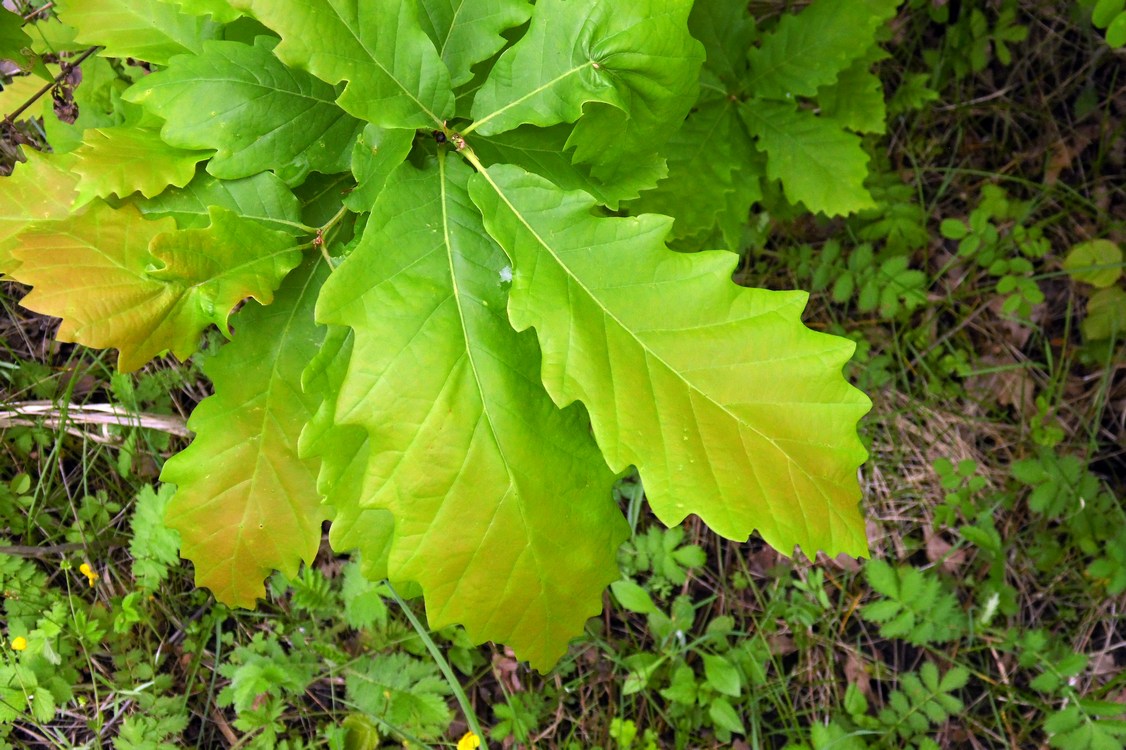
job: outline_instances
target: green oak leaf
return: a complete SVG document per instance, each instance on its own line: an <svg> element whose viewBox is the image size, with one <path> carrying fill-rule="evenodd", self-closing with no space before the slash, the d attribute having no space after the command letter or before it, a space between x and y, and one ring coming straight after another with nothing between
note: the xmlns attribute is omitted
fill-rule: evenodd
<svg viewBox="0 0 1126 750"><path fill-rule="evenodd" d="M351 170L358 183L356 187L344 200L344 205L353 211L364 213L370 211L391 172L405 160L412 146L416 131L403 129L386 129L369 124L364 129L354 145L351 157Z"/></svg>
<svg viewBox="0 0 1126 750"><path fill-rule="evenodd" d="M23 70L29 70L32 60L26 52L32 47L32 39L23 29L23 17L7 9L0 7L0 59L12 61Z"/></svg>
<svg viewBox="0 0 1126 750"><path fill-rule="evenodd" d="M450 71L452 85L456 87L469 82L473 77L472 66L490 58L506 44L501 32L525 23L531 14L531 6L524 0L420 0L420 24L433 41L442 60Z"/></svg>
<svg viewBox="0 0 1126 750"><path fill-rule="evenodd" d="M819 89L817 95L821 115L830 119L855 132L883 134L886 130L886 109L883 85L877 76L871 72L871 66L878 60L888 57L887 53L876 46L875 53L859 59L841 72L834 83Z"/></svg>
<svg viewBox="0 0 1126 750"><path fill-rule="evenodd" d="M767 176L781 180L786 199L793 203L803 202L810 211L838 215L874 207L875 203L863 184L867 174L868 158L857 135L842 130L840 126L792 103L756 99L740 105L740 113L750 132L757 137L756 147L767 155Z"/></svg>
<svg viewBox="0 0 1126 750"><path fill-rule="evenodd" d="M218 600L229 605L252 608L265 593L263 580L273 568L294 579L301 562L311 563L319 547L322 520L326 517L316 487L317 461L300 459L296 450L299 433L316 408L320 397L302 392L300 384L301 373L320 345L325 330L313 322L314 301L328 271L319 258L287 276L270 307L249 302L234 318L236 337L203 366L216 392L198 405L187 424L197 434L190 446L167 461L160 479L178 486L167 511L166 522L182 536L181 555L194 561L197 585L209 587Z"/></svg>
<svg viewBox="0 0 1126 750"><path fill-rule="evenodd" d="M275 52L279 59L295 68L303 69L331 84L349 81L338 101L339 106L354 116L383 127L413 129L439 126L454 113L454 100L449 75L432 42L419 25L417 3L398 0L229 0L233 7L248 12L283 38Z"/></svg>
<svg viewBox="0 0 1126 750"><path fill-rule="evenodd" d="M860 556L868 551L855 472L867 455L856 433L856 422L871 406L867 398L843 379L841 369L855 348L852 341L809 330L800 322L807 294L739 288L730 279L739 257L729 252L673 253L663 245L672 220L656 215L608 219L594 215L595 201L583 192L565 192L537 176L500 164L474 176L469 189L488 230L511 258L515 272L507 312L517 331L534 327L543 353L542 380L560 407L580 399L590 412L594 434L612 470L636 465L655 513L665 524L676 524L693 512L722 536L743 541L756 528L773 547L786 552L797 545L811 558L818 549ZM692 304L669 305L671 292Z"/></svg>
<svg viewBox="0 0 1126 750"><path fill-rule="evenodd" d="M45 222L70 220L71 216L71 205L76 197L77 177L72 170L72 158L41 154L28 149L26 164L16 164L11 175L0 178L0 275L14 273L20 264L11 251L18 245L17 236L34 221L43 226Z"/></svg>
<svg viewBox="0 0 1126 750"><path fill-rule="evenodd" d="M545 0L538 2L526 35L502 54L473 100L473 124L463 132L493 135L524 125L545 126L576 122L588 102L601 102L623 112L622 116L601 111L595 118L628 125L639 133L653 130L681 109L688 111L682 93L693 89L703 54L699 43L690 37L685 22L691 3L684 0L610 0L594 3ZM597 159L597 130L584 130L571 137L580 148L580 160Z"/></svg>
<svg viewBox="0 0 1126 750"><path fill-rule="evenodd" d="M184 187L166 190L154 198L135 200L135 206L149 219L172 216L181 229L206 227L210 222L210 207L222 207L241 217L254 220L271 229L292 234L311 234L314 230L301 223L301 206L289 187L272 172L264 172L238 180L221 180L202 171Z"/></svg>
<svg viewBox="0 0 1126 750"><path fill-rule="evenodd" d="M301 376L304 392L324 394L324 399L301 433L298 445L300 457L320 459L318 487L333 516L329 539L334 550L341 553L359 550L361 570L369 580L378 581L389 577L388 564L395 519L387 509L364 507L363 493L370 443L366 428L353 424L336 424L334 420L340 389L346 375L354 343L354 332L346 326L328 326L323 344Z"/></svg>
<svg viewBox="0 0 1126 750"><path fill-rule="evenodd" d="M108 128L93 128L85 131L82 145L74 151L75 161L74 170L79 176L77 205L82 205L97 197L126 197L135 192L139 192L146 197L153 197L169 186L182 187L193 179L197 163L207 158L207 152L180 149L166 144L156 131L135 126L121 126Z"/></svg>
<svg viewBox="0 0 1126 750"><path fill-rule="evenodd" d="M747 3L742 0L695 0L688 22L692 36L701 41L706 51L705 71L719 80L722 89L734 93L742 89L748 67L747 52L756 36L754 21L747 12Z"/></svg>
<svg viewBox="0 0 1126 750"><path fill-rule="evenodd" d="M749 50L748 56L751 68L748 81L751 90L759 97L791 100L800 96L812 97L819 88L833 83L841 72L867 53L875 42L876 31L895 15L902 0L817 0L798 14L784 16L773 31L764 37L760 46Z"/></svg>
<svg viewBox="0 0 1126 750"><path fill-rule="evenodd" d="M228 23L242 16L242 12L231 7L227 0L163 0L161 1L179 6L180 10L187 14L197 16L209 15L215 23Z"/></svg>
<svg viewBox="0 0 1126 750"><path fill-rule="evenodd" d="M672 237L682 238L711 232L728 206L728 194L735 192L741 183L748 183L757 187L758 179L748 179L743 167L754 158L749 137L738 115L736 104L726 97L700 104L668 142L664 151L667 160L669 175L653 190L645 191L640 199L630 204L631 213L659 213L675 218ZM750 203L758 195L750 195L739 216L740 224L745 222Z"/></svg>
<svg viewBox="0 0 1126 750"><path fill-rule="evenodd" d="M160 0L79 0L65 5L59 12L59 19L66 25L78 30L75 40L83 44L100 46L99 56L122 58L128 57L164 65L175 55L201 51L203 41L217 37L221 27L200 17L181 13L176 6Z"/></svg>
<svg viewBox="0 0 1126 750"><path fill-rule="evenodd" d="M649 174L637 180L638 187L655 185L653 169L662 169L657 152L682 122L697 98L700 70L705 55L703 46L688 32L688 18L692 0L635 0L615 10L616 24L630 30L617 36L591 44L590 53L603 67L621 102L594 102L586 107L567 143L575 148L574 160L592 165L592 174L605 182L620 181L648 167Z"/></svg>
<svg viewBox="0 0 1126 750"><path fill-rule="evenodd" d="M212 208L212 224L209 228L177 231L171 218L145 222L135 208L127 205L116 211L101 201L70 221L36 225L19 235L13 255L20 264L14 274L16 280L35 287L20 303L28 309L63 319L55 338L98 348L119 348L118 368L131 372L167 349L182 360L197 350L201 331L213 323L226 330L228 314L236 304L249 296L269 303L274 288L299 259L293 238L240 218L222 208Z"/></svg>
<svg viewBox="0 0 1126 750"><path fill-rule="evenodd" d="M431 628L460 622L473 640L501 640L540 670L550 667L601 605L603 588L618 574L615 552L629 530L609 494L613 481L577 409L559 411L538 383L539 358L533 336L514 333L504 313L509 261L482 230L480 217L465 191L470 168L441 154L420 170L405 164L392 176L377 202L362 241L326 285L318 306L318 320L354 328L355 345L337 402L336 422L365 426L372 442L364 491L364 507L385 508L395 517L389 565L391 579L416 581L422 587Z"/></svg>
<svg viewBox="0 0 1126 750"><path fill-rule="evenodd" d="M254 45L223 41L205 41L201 55L173 57L167 69L143 78L126 92L124 99L140 104L165 120L160 137L170 145L185 149L210 149L216 151L206 169L218 178L237 179L272 169L289 184L299 184L311 170L329 174L348 170L353 142L363 125L336 106L336 88L305 72L283 64L269 51L274 41L260 36Z"/></svg>

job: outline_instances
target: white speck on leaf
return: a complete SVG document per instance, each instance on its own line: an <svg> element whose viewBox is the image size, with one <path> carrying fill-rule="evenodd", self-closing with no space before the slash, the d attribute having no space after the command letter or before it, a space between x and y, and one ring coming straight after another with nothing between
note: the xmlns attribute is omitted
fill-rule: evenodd
<svg viewBox="0 0 1126 750"><path fill-rule="evenodd" d="M500 269L499 273L500 283L509 283L513 280L513 275L511 266L507 265L501 269Z"/></svg>

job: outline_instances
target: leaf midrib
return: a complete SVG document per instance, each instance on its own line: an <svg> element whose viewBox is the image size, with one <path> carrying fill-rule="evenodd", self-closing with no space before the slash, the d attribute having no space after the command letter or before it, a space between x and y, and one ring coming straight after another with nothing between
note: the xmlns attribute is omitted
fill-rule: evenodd
<svg viewBox="0 0 1126 750"><path fill-rule="evenodd" d="M695 393L727 415L738 424L744 426L784 455L791 465L798 467L799 471L812 481L814 477L773 439L729 410L726 405L717 402L692 382L686 379L660 355L649 347L609 309L602 305L597 296L576 276L570 271L569 267L531 225L511 202L485 169L481 169L478 173L482 175L513 214L566 274L598 307L601 311L635 342L642 350L648 353L687 388Z"/></svg>

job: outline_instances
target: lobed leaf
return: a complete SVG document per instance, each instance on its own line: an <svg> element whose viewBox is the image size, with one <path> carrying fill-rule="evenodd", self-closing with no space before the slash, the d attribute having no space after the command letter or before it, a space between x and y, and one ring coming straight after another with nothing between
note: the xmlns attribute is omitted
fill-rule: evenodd
<svg viewBox="0 0 1126 750"><path fill-rule="evenodd" d="M452 86L456 87L469 82L473 76L472 67L496 54L506 43L502 32L525 23L531 14L532 7L524 0L420 0L420 23L435 45L440 57L450 72Z"/></svg>
<svg viewBox="0 0 1126 750"><path fill-rule="evenodd" d="M242 12L231 7L227 0L161 0L161 1L179 6L180 10L187 14L196 16L209 15L216 23L228 23L243 16Z"/></svg>
<svg viewBox="0 0 1126 750"><path fill-rule="evenodd" d="M876 60L888 57L881 49L875 48L878 53L861 58L840 73L835 82L818 90L817 97L822 115L855 132L883 134L886 130L886 110L883 86L878 77L870 71Z"/></svg>
<svg viewBox="0 0 1126 750"><path fill-rule="evenodd" d="M164 65L175 55L201 51L203 40L217 38L221 27L200 17L181 13L176 6L160 0L83 0L68 4L57 13L64 24L77 30L76 41L83 44L100 46L99 55L106 57L124 58L128 57Z"/></svg>
<svg viewBox="0 0 1126 750"><path fill-rule="evenodd" d="M740 105L740 113L751 133L757 137L756 147L767 155L767 175L772 179L780 179L786 198L792 203L802 202L810 211L841 215L876 206L863 183L867 175L868 156L864 151L859 137L843 130L836 124L791 103L757 99Z"/></svg>
<svg viewBox="0 0 1126 750"><path fill-rule="evenodd" d="M167 144L184 149L206 149L216 151L206 170L221 179L238 179L272 169L290 184L300 183L310 171L336 173L348 170L353 143L363 125L336 106L337 89L309 74L281 63L270 51L273 41L260 36L254 45L223 41L207 41L199 55L173 57L167 69L144 78L126 92L124 99L140 104L165 120L160 136Z"/></svg>
<svg viewBox="0 0 1126 750"><path fill-rule="evenodd" d="M408 157L416 131L404 129L386 129L368 124L357 139L351 155L351 171L357 182L357 186L344 200L344 205L356 212L370 212L390 173Z"/></svg>
<svg viewBox="0 0 1126 750"><path fill-rule="evenodd" d="M706 52L705 70L718 79L725 90L734 93L742 88L748 67L747 52L751 47L756 35L754 20L747 13L747 3L742 0L695 0L687 23L693 36L702 42Z"/></svg>
<svg viewBox="0 0 1126 750"><path fill-rule="evenodd" d="M77 177L70 168L72 161L69 157L50 156L28 149L26 164L16 164L11 176L0 178L0 275L15 273L20 264L11 252L18 244L17 235L34 222L40 223L68 219L71 214L71 205L76 195Z"/></svg>
<svg viewBox="0 0 1126 750"><path fill-rule="evenodd" d="M112 195L125 198L136 191L147 197L153 197L169 186L183 187L194 177L196 164L207 157L206 152L180 149L166 144L156 131L134 126L123 126L108 128L91 128L85 132L81 146L74 152L75 160L74 170L79 176L77 205L82 205L98 197L106 198Z"/></svg>
<svg viewBox="0 0 1126 750"><path fill-rule="evenodd" d="M602 102L622 111L629 119L629 129L651 130L674 117L682 107L685 113L695 95L689 95L687 104L679 98L692 91L703 54L701 46L688 35L685 22L690 3L683 0L604 1L595 3L576 3L563 0L544 0L536 4L527 33L500 56L474 100L472 111L473 124L464 131L493 135L527 124L549 126L578 120L587 102ZM596 147L597 127L573 137L587 161L596 156L585 152ZM597 117L617 120L622 116L606 114Z"/></svg>
<svg viewBox="0 0 1126 750"><path fill-rule="evenodd" d="M184 188L166 190L154 198L138 200L134 203L146 218L173 217L180 229L207 227L210 222L210 207L224 208L243 218L256 221L271 229L292 234L306 234L313 231L300 223L300 204L289 188L274 173L266 172L238 180L221 180L200 171Z"/></svg>
<svg viewBox="0 0 1126 750"><path fill-rule="evenodd" d="M335 424L338 395L348 369L354 343L354 332L345 326L328 326L323 344L302 375L302 388L307 393L317 393L325 395L317 410L301 432L298 447L300 457L320 459L318 487L332 516L329 539L333 549L338 552L360 551L361 571L374 582L388 577L388 561L395 519L387 509L363 507L363 493L370 446L367 430L355 424Z"/></svg>
<svg viewBox="0 0 1126 750"><path fill-rule="evenodd" d="M669 175L652 190L646 191L629 207L632 213L659 213L675 218L672 237L681 238L709 232L716 226L719 216L728 210L728 196L750 184L755 190L739 201L738 218L740 224L744 223L752 201L757 197L758 180L748 178L744 166L755 159L749 137L738 115L735 103L726 97L700 104L670 140L664 151L668 164Z"/></svg>
<svg viewBox="0 0 1126 750"><path fill-rule="evenodd" d="M856 60L866 54L875 43L875 32L895 15L901 0L817 0L799 14L783 16L774 31L764 37L760 46L747 51L751 68L749 86L757 96L791 100L800 96L813 97L818 88L830 84Z"/></svg>
<svg viewBox="0 0 1126 750"><path fill-rule="evenodd" d="M449 75L432 42L419 25L416 3L397 0L228 0L234 8L248 12L283 38L275 52L279 59L294 68L304 69L330 84L348 81L338 105L353 116L383 127L412 129L439 126L454 113L454 101Z"/></svg>
<svg viewBox="0 0 1126 750"><path fill-rule="evenodd" d="M337 401L335 422L366 427L371 444L362 505L390 510L395 520L388 572L393 580L413 580L423 587L431 628L459 621L473 640L501 640L542 670L554 663L590 616L600 611L602 590L618 575L615 554L628 529L609 495L613 479L577 410L559 411L540 387L535 339L513 332L504 314L507 258L488 238L465 188L471 171L461 161L446 161L442 153L420 170L405 164L395 172L378 201L361 242L326 285L317 312L322 321L354 328L355 345Z"/></svg>
<svg viewBox="0 0 1126 750"><path fill-rule="evenodd" d="M318 549L325 512L316 488L317 461L300 459L296 447L300 431L315 410L320 397L302 392L299 378L308 361L315 355L325 332L313 321L313 306L328 269L318 258L286 277L273 304L267 307L250 302L235 316L236 337L203 367L216 392L197 406L187 424L197 435L189 447L166 462L160 479L178 486L167 511L166 522L182 536L181 555L194 561L197 585L209 587L218 600L231 606L254 607L258 598L265 596L264 578L274 568L293 579L301 562L311 563Z"/></svg>
<svg viewBox="0 0 1126 750"><path fill-rule="evenodd" d="M563 192L540 177L500 164L472 178L470 192L485 219L485 227L513 260L514 278L507 310L516 330L535 328L543 354L541 375L548 392L560 407L580 399L590 412L594 434L612 470L636 464L655 514L668 525L695 513L721 535L741 541L757 528L769 544L785 552L798 544L811 557L817 549L862 556L867 550L855 471L867 455L855 432L855 421L871 407L868 399L844 380L839 371L854 349L851 341L807 330L799 321L806 294L738 288L729 279L738 257L727 253L676 254L663 247L670 221L666 217L604 218L593 215L594 200L582 192ZM690 305L669 305L673 297L693 300Z"/></svg>
<svg viewBox="0 0 1126 750"><path fill-rule="evenodd" d="M91 209L69 221L36 226L20 234L13 255L20 264L14 278L35 288L20 303L29 309L63 319L55 338L94 347L119 349L118 367L124 371L132 371L167 349L183 360L197 350L201 331L213 322L226 330L226 319L234 305L249 296L269 303L274 288L300 258L291 237L239 218L222 208L212 208L212 225L206 229L175 231L174 222L168 219L146 222L132 205L116 210L98 202Z"/></svg>

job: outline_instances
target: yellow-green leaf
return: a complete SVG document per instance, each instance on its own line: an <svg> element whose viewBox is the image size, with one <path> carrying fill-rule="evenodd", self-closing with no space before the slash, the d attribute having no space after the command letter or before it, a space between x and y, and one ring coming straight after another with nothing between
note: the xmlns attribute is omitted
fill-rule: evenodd
<svg viewBox="0 0 1126 750"><path fill-rule="evenodd" d="M297 443L301 429L315 411L320 396L305 394L300 387L301 372L317 351L325 330L313 321L313 305L328 270L319 259L288 276L269 308L250 302L235 316L236 337L203 367L216 393L199 404L187 424L197 434L191 445L166 463L160 479L178 485L165 519L182 537L181 555L195 562L196 584L210 588L218 600L229 605L252 608L265 593L263 580L274 568L293 579L301 562L311 563L318 549L325 512L316 488L317 461L298 458Z"/></svg>
<svg viewBox="0 0 1126 750"><path fill-rule="evenodd" d="M18 281L35 287L20 303L33 311L62 318L56 338L95 347L119 349L119 368L132 371L167 349L183 360L198 348L200 332L212 322L224 328L232 307L250 295L267 303L284 274L300 260L292 237L240 218L225 209L213 208L210 228L176 231L174 220L145 221L132 205L116 210L100 202L70 221L37 225L19 235L13 255L20 264L14 275Z"/></svg>
<svg viewBox="0 0 1126 750"><path fill-rule="evenodd" d="M868 551L855 472L867 455L856 433L856 421L870 408L869 400L845 381L840 370L853 351L854 342L807 329L800 320L807 294L739 288L730 279L739 257L727 252L676 254L663 245L671 223L666 217L601 218L594 214L594 200L584 193L562 191L541 178L503 164L475 176L469 188L490 233L512 258L514 276L508 315L518 331L534 326L543 353L542 380L558 406L583 401L604 456L615 471L636 464L655 514L670 526L694 512L722 536L744 541L756 528L771 545L788 555L796 544L811 558L817 550L862 555Z"/></svg>

